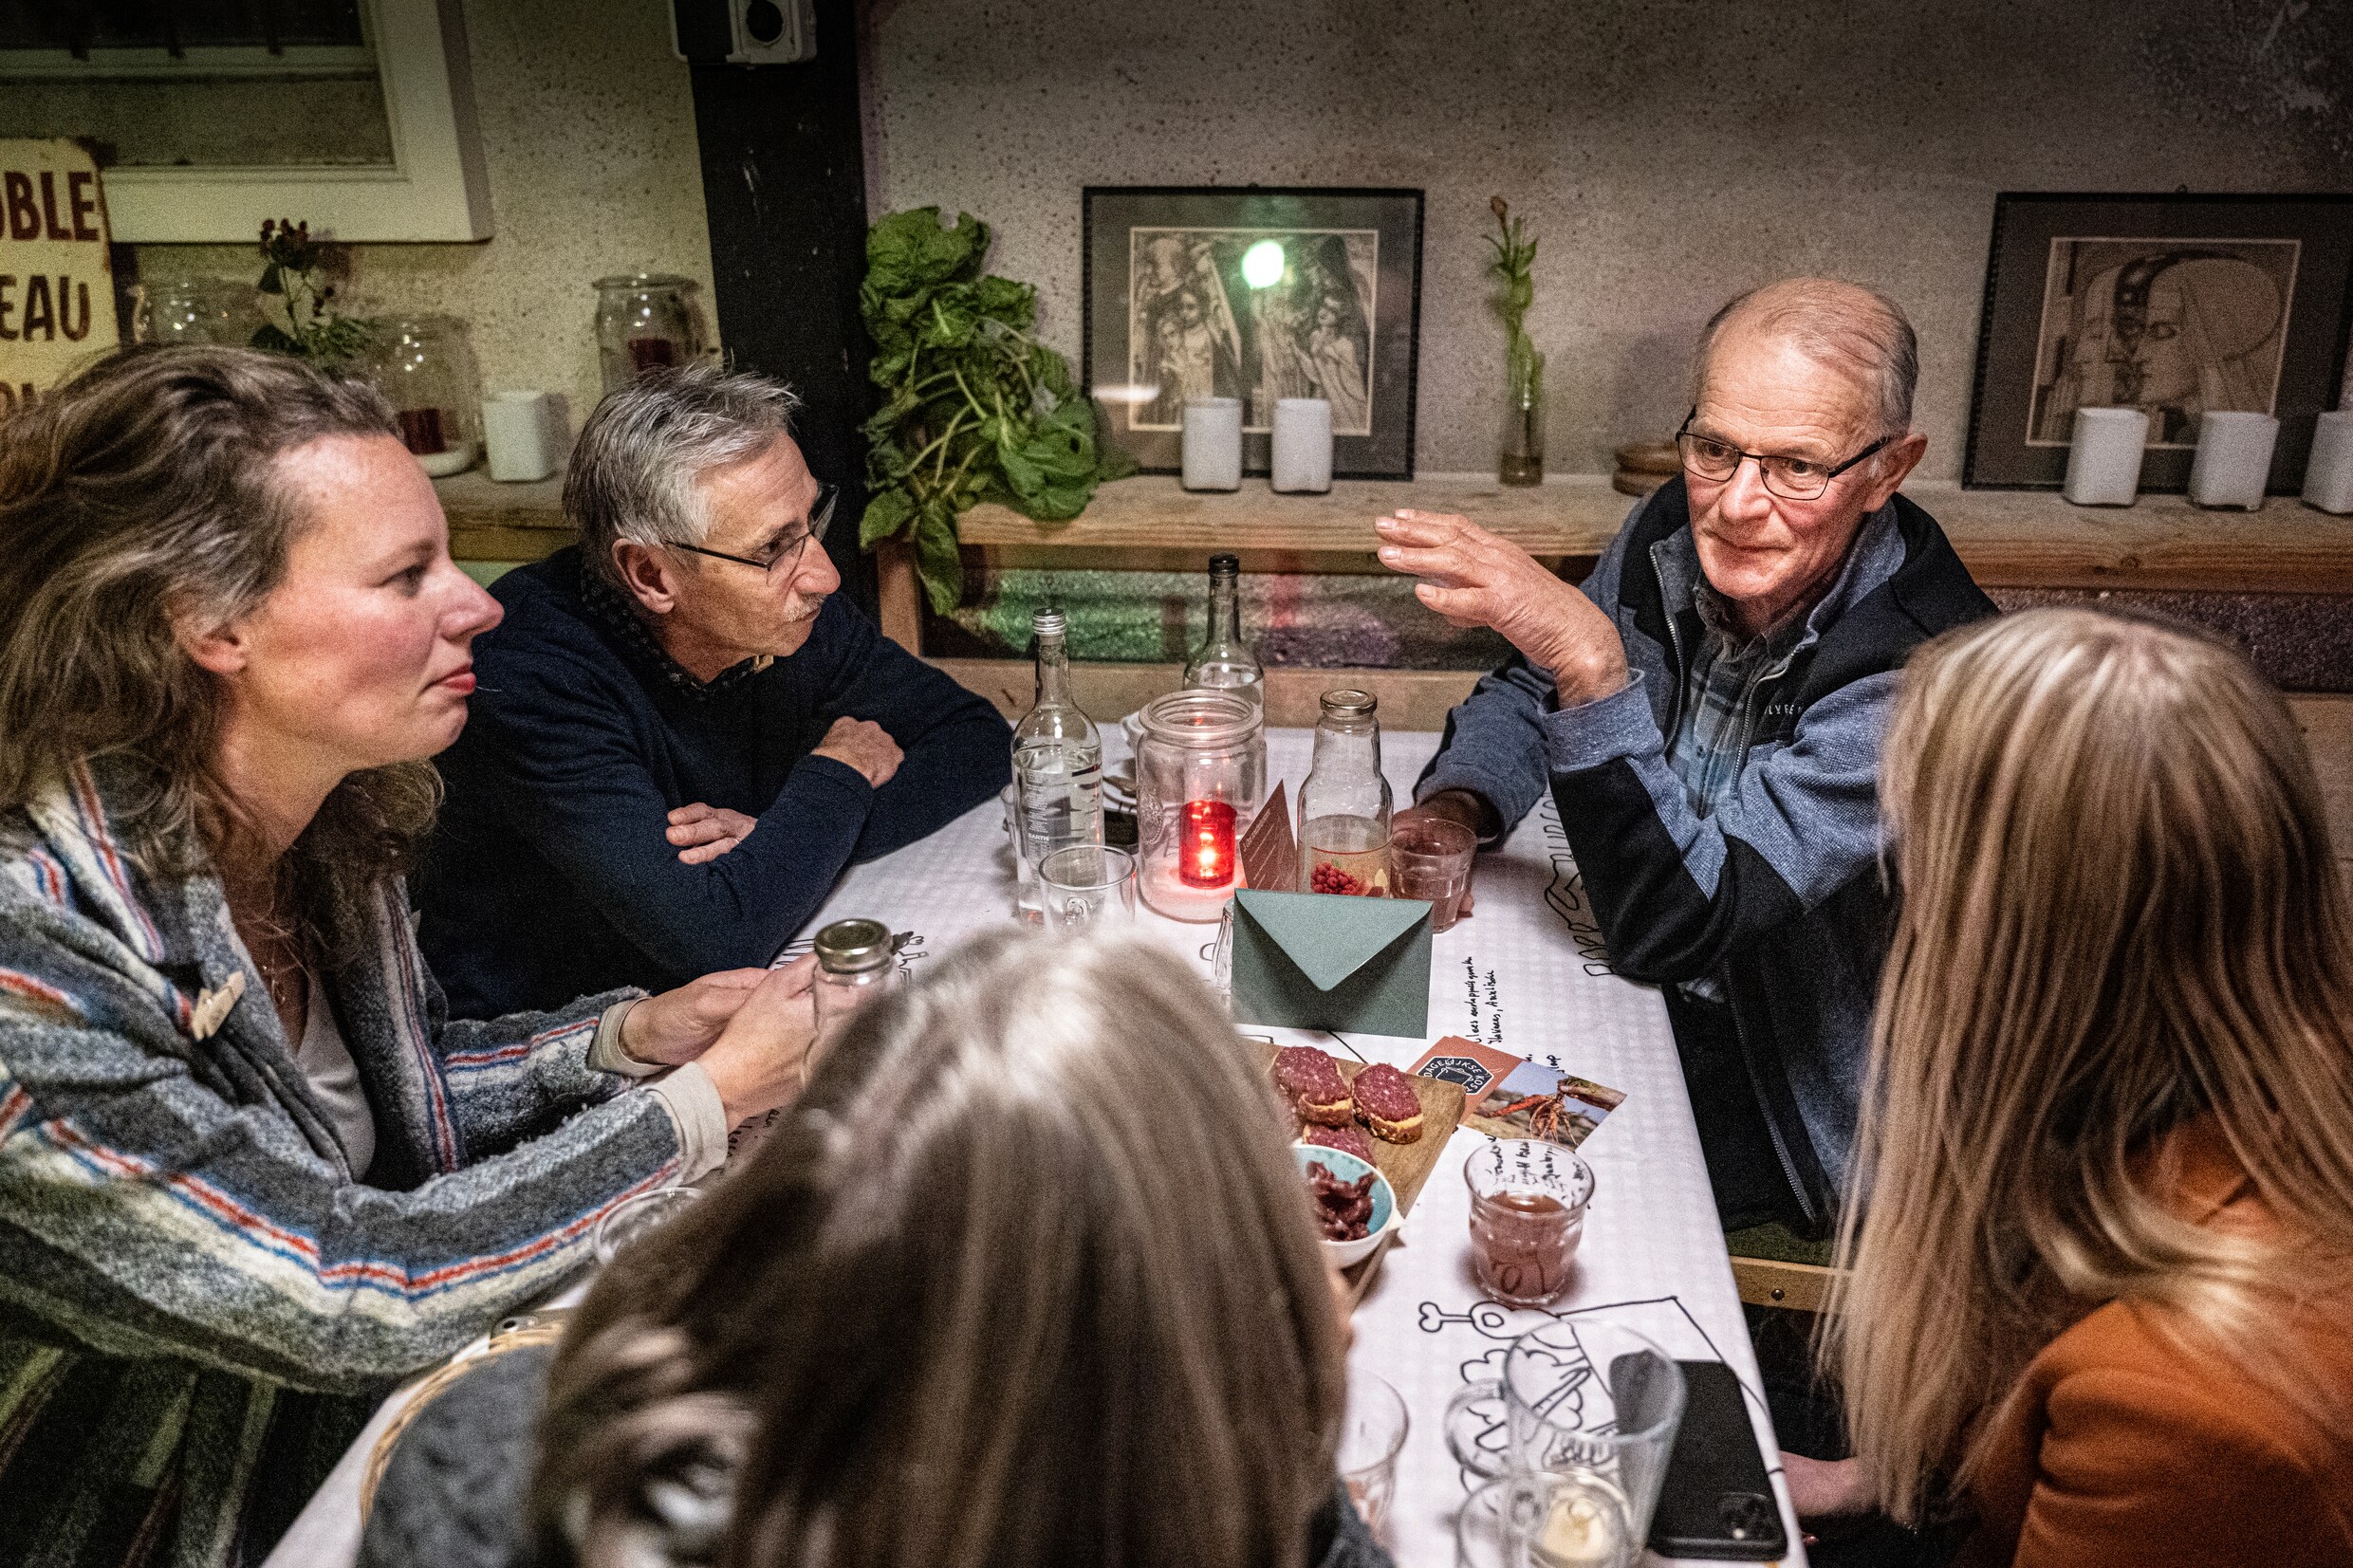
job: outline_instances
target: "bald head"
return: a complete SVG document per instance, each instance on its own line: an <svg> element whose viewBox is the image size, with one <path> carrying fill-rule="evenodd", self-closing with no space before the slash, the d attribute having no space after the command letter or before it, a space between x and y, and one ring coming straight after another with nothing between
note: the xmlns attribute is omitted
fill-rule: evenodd
<svg viewBox="0 0 2353 1568"><path fill-rule="evenodd" d="M1875 288L1827 278L1803 277L1780 280L1736 296L1717 311L1701 332L1695 354L1692 401L1704 401L1712 356L1719 343L1737 337L1784 343L1830 372L1851 379L1876 412L1883 433L1908 433L1918 371L1917 336L1896 302Z"/></svg>

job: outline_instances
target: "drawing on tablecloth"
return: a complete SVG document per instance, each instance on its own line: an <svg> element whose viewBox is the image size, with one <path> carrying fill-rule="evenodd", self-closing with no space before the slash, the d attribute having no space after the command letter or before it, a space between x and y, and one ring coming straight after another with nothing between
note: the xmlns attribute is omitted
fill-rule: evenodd
<svg viewBox="0 0 2353 1568"><path fill-rule="evenodd" d="M1419 1303L1418 1325L1425 1334L1440 1337L1460 1359L1459 1371L1464 1385L1500 1381L1510 1345L1526 1333L1550 1322L1574 1322L1604 1316L1647 1337L1678 1360L1724 1360L1714 1342L1676 1295L1604 1303L1566 1311L1508 1307L1489 1300L1477 1300L1455 1311L1430 1300ZM1502 1463L1510 1436L1501 1398L1473 1399L1462 1409L1454 1430L1461 1441ZM1572 1393L1584 1385L1578 1369L1563 1364L1563 1388ZM1485 1478L1464 1468L1459 1475L1467 1492L1485 1484ZM1743 1391L1760 1411L1766 1408L1760 1393L1744 1379Z"/></svg>
<svg viewBox="0 0 2353 1568"><path fill-rule="evenodd" d="M1547 849L1551 875L1544 901L1564 921L1576 947L1585 974L1605 977L1615 974L1599 923L1585 891L1563 825L1556 802L1548 794L1539 799L1539 821Z"/></svg>

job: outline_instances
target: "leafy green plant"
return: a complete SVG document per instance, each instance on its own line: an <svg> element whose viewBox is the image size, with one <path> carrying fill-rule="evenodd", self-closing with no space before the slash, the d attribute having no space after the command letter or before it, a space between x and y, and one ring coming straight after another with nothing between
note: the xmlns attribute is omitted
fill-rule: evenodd
<svg viewBox="0 0 2353 1568"><path fill-rule="evenodd" d="M1492 303L1509 331L1508 370L1510 387L1516 392L1541 375L1544 358L1536 352L1524 328L1524 318L1533 300L1532 267L1539 243L1525 236L1524 218L1511 218L1506 199L1496 194L1490 205L1498 221L1498 234L1487 237L1493 253L1488 268L1501 286Z"/></svg>
<svg viewBox="0 0 2353 1568"><path fill-rule="evenodd" d="M945 614L960 600L964 585L955 518L980 500L999 501L1039 521L1065 521L1079 516L1101 481L1133 472L1136 466L1107 441L1107 420L1074 383L1064 357L1034 340L1036 291L1028 285L981 271L991 233L988 225L964 212L946 228L936 206L887 215L870 229L860 306L875 351L869 378L884 391L884 405L866 422L868 502L860 526L862 547L899 537L911 540L920 579L935 613Z"/></svg>
<svg viewBox="0 0 2353 1568"><path fill-rule="evenodd" d="M311 240L306 222L264 220L260 232L260 250L266 266L256 286L263 295L277 301L286 320L283 326L270 322L258 328L250 342L257 348L297 356L321 364L343 363L368 348L373 337L364 323L340 315L331 307L336 289L321 278L326 256L326 243Z"/></svg>

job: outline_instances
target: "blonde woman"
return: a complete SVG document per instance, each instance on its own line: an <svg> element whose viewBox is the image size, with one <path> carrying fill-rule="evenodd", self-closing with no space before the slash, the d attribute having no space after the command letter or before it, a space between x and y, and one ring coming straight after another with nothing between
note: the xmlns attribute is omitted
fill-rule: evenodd
<svg viewBox="0 0 2353 1568"><path fill-rule="evenodd" d="M2041 609L1936 640L1907 666L1887 745L1881 787L1902 901L1880 1002L1858 1171L1830 1344L1859 1455L1845 1474L1805 1476L1818 1503L1840 1485L1909 1523L1952 1508L1974 1515L1963 1561L2028 1565L2340 1563L2353 1561L2353 935L2311 766L2285 705L2238 655L2194 634L2089 612Z"/></svg>
<svg viewBox="0 0 2353 1568"><path fill-rule="evenodd" d="M728 1563L738 1568L1386 1568L1333 1481L1344 1384L1343 1331L1281 1118L1257 1063L1209 990L1177 960L1141 943L1053 947L1009 931L939 959L921 982L862 1012L821 1060L808 1089L749 1169L613 1264L579 1312L548 1373L534 1350L493 1359L410 1430L379 1491L363 1560L380 1568ZM530 1505L520 1502L544 1377L547 1391Z"/></svg>

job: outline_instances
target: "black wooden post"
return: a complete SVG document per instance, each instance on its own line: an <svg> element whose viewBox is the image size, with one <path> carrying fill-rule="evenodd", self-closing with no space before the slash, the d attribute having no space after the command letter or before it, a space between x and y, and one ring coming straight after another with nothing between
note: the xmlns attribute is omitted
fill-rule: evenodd
<svg viewBox="0 0 2353 1568"><path fill-rule="evenodd" d="M863 275L866 217L855 0L815 0L817 57L791 65L694 65L692 86L716 288L714 305L719 332L732 364L787 379L803 398L797 437L815 473L844 491L824 544L854 600L872 613L876 604L873 562L858 548L858 520L864 507L864 444L857 428L875 407L866 372L870 353L858 314L858 289Z"/></svg>

